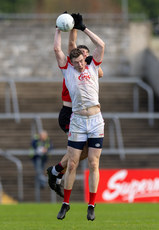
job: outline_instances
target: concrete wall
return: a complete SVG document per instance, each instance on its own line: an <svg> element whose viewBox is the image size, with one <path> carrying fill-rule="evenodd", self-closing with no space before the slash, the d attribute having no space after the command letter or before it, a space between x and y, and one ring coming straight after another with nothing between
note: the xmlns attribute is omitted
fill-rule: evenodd
<svg viewBox="0 0 159 230"><path fill-rule="evenodd" d="M129 58L130 66L130 75L144 76L143 75L144 67L144 60L145 50L149 47L151 36L151 27L149 23L130 23L129 28L129 33L130 41L128 54Z"/></svg>
<svg viewBox="0 0 159 230"><path fill-rule="evenodd" d="M56 60L53 51L54 22L55 21L49 21L41 22L43 21L19 20L2 20L0 23L0 77L7 77L9 78L20 77L24 78L29 77L34 77L53 78L57 81L61 81L62 77L61 73L57 66ZM103 80L108 77L115 76L142 75L143 65L143 53L148 44L150 33L150 26L146 23L134 23L129 25L113 23L109 24L103 22L102 24L92 26L92 23L89 23L88 27L102 38L106 44L106 48L102 67L105 75ZM79 31L77 43L80 44L85 44L90 48L91 52L95 49L90 40L83 32ZM65 53L67 54L68 38L68 33L62 33L63 48Z"/></svg>
<svg viewBox="0 0 159 230"><path fill-rule="evenodd" d="M144 74L147 81L152 87L154 90L156 95L159 97L159 57L155 54L156 53L152 51L154 50L148 49L146 51L145 49L144 62Z"/></svg>

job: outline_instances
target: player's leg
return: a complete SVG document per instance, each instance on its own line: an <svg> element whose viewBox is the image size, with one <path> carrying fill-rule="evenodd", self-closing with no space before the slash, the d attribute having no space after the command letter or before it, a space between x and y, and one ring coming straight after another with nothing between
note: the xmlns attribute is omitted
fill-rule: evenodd
<svg viewBox="0 0 159 230"><path fill-rule="evenodd" d="M72 189L74 182L75 179L77 166L78 166L81 153L81 150L80 149L76 149L69 146L68 147L68 155L69 157L66 171L65 175L64 188L65 189L69 190Z"/></svg>
<svg viewBox="0 0 159 230"><path fill-rule="evenodd" d="M61 219L61 220L65 218L66 213L70 208L69 201L76 175L76 170L79 163L79 161L83 146L84 146L84 144L83 142L79 143L71 142L71 144L69 144L73 146L68 146L68 162L66 171L65 175L64 186L64 198L62 206L57 216L57 219Z"/></svg>
<svg viewBox="0 0 159 230"><path fill-rule="evenodd" d="M68 153L66 153L58 164L54 166L52 166L47 169L48 173L48 177L50 174L50 178L51 178L49 182L49 186L52 187L50 188L56 191L58 195L61 195L59 196L63 197L63 193L60 188L58 191L58 189L59 187L57 186L61 184L61 180L66 171L68 160ZM84 147L80 156L80 161L83 160L88 157L88 144L86 143ZM55 184L56 182L56 186L55 188Z"/></svg>
<svg viewBox="0 0 159 230"><path fill-rule="evenodd" d="M89 148L88 159L88 165L90 173L89 176L89 189L90 193L96 193L97 191L99 179L99 161L101 153L101 149L91 148ZM94 201L92 201L93 203L90 202L89 204L92 205L90 204L94 205Z"/></svg>
<svg viewBox="0 0 159 230"><path fill-rule="evenodd" d="M66 171L67 164L68 160L68 153L66 153L58 164L54 166L49 167L47 170L48 176L51 179L49 180L48 181L49 185L51 189L55 190L55 191L59 196L64 197L63 190L63 188L61 184L61 181ZM86 159L88 156L88 145L87 142L83 149L80 157L80 161Z"/></svg>
<svg viewBox="0 0 159 230"><path fill-rule="evenodd" d="M62 130L67 134L68 134L69 130L70 119L72 112L72 108L67 106L63 106L61 110L60 111L58 119L59 125ZM66 170L68 158L68 154L66 153L62 158L60 162L56 165L55 166L55 173L56 175L60 173L64 174L64 173Z"/></svg>
<svg viewBox="0 0 159 230"><path fill-rule="evenodd" d="M56 193L62 197L63 197L63 192L61 186L61 180L65 172L68 159L68 155L66 154L62 157L61 161L54 166L50 166L47 170L48 178L48 183L51 189L54 190L55 190ZM58 119L59 125L63 131L67 134L69 130L70 117L72 113L72 109L71 107L63 106L60 111Z"/></svg>
<svg viewBox="0 0 159 230"><path fill-rule="evenodd" d="M79 163L80 156L85 144L86 144L87 139L87 135L85 131L86 127L86 121L79 116L75 115L74 114L71 118L69 131L70 135L68 137L68 149L67 147L68 153L68 160L67 167L65 175L64 186L64 198L62 206L60 211L57 216L58 219L62 219L64 218L67 211L67 206L69 210L69 201L71 193L75 178L76 174L76 170ZM80 134L79 132L80 130Z"/></svg>
<svg viewBox="0 0 159 230"><path fill-rule="evenodd" d="M91 117L89 121L91 125L91 131L88 135L88 149L89 147L88 156L88 164L90 173L89 174L89 200L87 212L87 219L92 221L96 218L95 217L94 211L96 194L97 190L99 181L99 162L103 144L104 130L104 121L100 112L94 116Z"/></svg>
<svg viewBox="0 0 159 230"><path fill-rule="evenodd" d="M98 186L99 180L99 161L101 153L101 149L95 148L89 148L88 156L88 160L89 174L89 200L87 214L87 219L93 221L95 218L94 210L95 204L95 200Z"/></svg>
<svg viewBox="0 0 159 230"><path fill-rule="evenodd" d="M68 153L66 153L62 158L60 162L57 165L53 166L52 171L53 175L57 176L57 178L62 178L63 175L65 174L67 166L68 160ZM88 157L88 145L87 142L83 149L80 157L80 161L83 160ZM60 176L61 174L61 177Z"/></svg>

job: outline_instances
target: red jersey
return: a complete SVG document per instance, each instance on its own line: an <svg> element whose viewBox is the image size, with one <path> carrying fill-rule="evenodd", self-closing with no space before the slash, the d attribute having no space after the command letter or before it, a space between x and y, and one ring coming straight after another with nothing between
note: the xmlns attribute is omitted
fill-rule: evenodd
<svg viewBox="0 0 159 230"><path fill-rule="evenodd" d="M71 102L71 98L70 97L69 92L65 84L65 80L63 77L63 83L62 96L62 101L64 101Z"/></svg>

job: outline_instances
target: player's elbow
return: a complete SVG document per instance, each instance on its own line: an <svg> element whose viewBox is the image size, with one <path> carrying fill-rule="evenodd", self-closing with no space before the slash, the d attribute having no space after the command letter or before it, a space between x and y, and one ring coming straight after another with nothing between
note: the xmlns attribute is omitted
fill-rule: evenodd
<svg viewBox="0 0 159 230"><path fill-rule="evenodd" d="M105 43L102 41L100 45L103 51L105 48Z"/></svg>
<svg viewBox="0 0 159 230"><path fill-rule="evenodd" d="M103 70L99 71L99 78L102 78L103 76L103 71L101 71Z"/></svg>
<svg viewBox="0 0 159 230"><path fill-rule="evenodd" d="M60 52L60 48L58 46L54 46L53 48L55 53L56 53Z"/></svg>

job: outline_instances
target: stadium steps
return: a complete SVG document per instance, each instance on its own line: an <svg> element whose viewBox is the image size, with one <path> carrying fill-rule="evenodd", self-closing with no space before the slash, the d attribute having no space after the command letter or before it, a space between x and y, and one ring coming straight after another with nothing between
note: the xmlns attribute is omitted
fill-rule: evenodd
<svg viewBox="0 0 159 230"><path fill-rule="evenodd" d="M101 105L101 108L102 112L133 112L133 94L134 84L132 83L125 83L105 82L101 82L100 85L99 90L99 97ZM139 112L147 112L147 95L145 91L141 89L139 89L139 103L140 105Z"/></svg>
<svg viewBox="0 0 159 230"><path fill-rule="evenodd" d="M16 83L16 86L20 112L36 113L43 112L59 112L62 105L61 98L61 90L62 84L61 82L51 83L44 82L36 83L28 83ZM133 84L108 83L100 82L100 100L101 104L102 112L133 112L133 99L132 101L133 93ZM0 120L1 129L0 132L0 143L2 149L27 149L29 145L31 137L31 126L34 121L27 119L22 119L20 123L17 123L13 120L8 119L6 120ZM65 148L67 141L67 137L59 127L57 119L42 119L42 123L44 128L48 131L50 136L53 141L55 148ZM147 95L141 91L140 96L140 111L147 111ZM110 120L106 119L105 134L105 140L104 147L108 147L108 133L107 124L109 124Z"/></svg>
<svg viewBox="0 0 159 230"><path fill-rule="evenodd" d="M62 83L50 82L38 82L26 83L28 82L23 83L17 82L16 84L17 94L19 105L20 112L24 112L22 113L29 112L34 113L41 112L45 113L50 112L59 112L60 109L62 105L61 96L62 87Z"/></svg>
<svg viewBox="0 0 159 230"><path fill-rule="evenodd" d="M100 168L154 168L158 168L158 162L159 158L158 155L142 155L139 154L135 155L127 155L125 160L121 161L119 155L113 155L113 157L110 155L101 155ZM17 170L14 164L4 158L0 156L0 170L1 180L3 187L4 191L11 197L15 200L18 200L17 179ZM23 166L23 170L24 192L24 202L36 202L35 195L35 173L31 159L27 156L16 156L22 161ZM74 186L71 196L71 201L84 201L83 192L84 185L82 180L76 180ZM50 188L47 186L45 189L41 190L41 202L50 202L51 200ZM50 156L46 166L47 167L54 164L60 160L60 156ZM77 172L78 174L82 173L82 169L79 165ZM56 199L61 202L63 199L57 196ZM7 165L7 170L6 168Z"/></svg>
<svg viewBox="0 0 159 230"><path fill-rule="evenodd" d="M53 112L58 112L61 108L62 104L61 97L62 86L62 82L16 82L17 98L18 96L19 109L21 113L25 113ZM133 112L133 92L134 84L130 83L124 83L124 84L112 82L104 82L100 81L100 92L99 90L100 97L100 101L102 109L102 112ZM147 112L147 96L145 90L139 89L140 99L140 112ZM5 83L0 82L0 112L5 112Z"/></svg>
<svg viewBox="0 0 159 230"><path fill-rule="evenodd" d="M147 119L133 119L131 120L127 119L123 119L122 121L121 119L121 124L124 141L124 146L127 148L131 148L135 147L140 148L151 148L149 147L159 148L158 134L159 130L159 119L154 120L154 124L152 127L150 127Z"/></svg>
<svg viewBox="0 0 159 230"><path fill-rule="evenodd" d="M5 111L5 83L0 82L0 113L4 113Z"/></svg>
<svg viewBox="0 0 159 230"><path fill-rule="evenodd" d="M11 119L3 119L5 120L0 119L0 143L1 149L5 150L8 149L22 149L26 148L27 149L30 144L31 136L31 128L32 120L28 119L22 119L20 123L16 123L15 120Z"/></svg>
<svg viewBox="0 0 159 230"><path fill-rule="evenodd" d="M0 156L0 169L1 181L3 186L3 190L11 197L15 200L18 200L17 179L17 170L15 164L11 162L3 157ZM27 156L17 156L18 159L20 159L23 165L23 169L24 195L24 201L27 202L32 202L36 201L35 196L35 172L31 159ZM75 191L75 192L72 193L72 200L76 200L83 201L83 196L81 195L83 192L83 184L80 183L82 182L77 180L74 187ZM50 188L47 186L46 188L41 190L41 201L44 202L50 202L51 200ZM49 156L48 162L47 163L46 168L50 166L51 165L53 165L60 160L60 156ZM81 169L79 166L77 173L82 173ZM62 201L62 198L57 197L57 201Z"/></svg>
<svg viewBox="0 0 159 230"><path fill-rule="evenodd" d="M59 112L61 105L61 88L62 82L52 84L48 83L38 83L34 84L20 83L16 84L19 102L20 104L20 112L34 112L35 114L39 112ZM100 82L100 98L102 110L104 112L132 112L133 108L132 104L133 84L110 83L106 83ZM123 133L125 147L158 147L158 128L159 124L156 119L154 127L149 127L148 121L143 119L137 120L121 119L121 125ZM31 127L32 121L28 119L22 119L20 123L16 123L14 120L8 119L6 120L0 120L0 143L2 149L29 149L31 137ZM139 155L126 155L125 159L122 162L119 155L101 155L100 168L118 168L127 167L131 168L144 167L157 167L158 157L157 155ZM15 165L4 158L0 156L0 173L3 186L8 195L17 200L17 179L16 177L17 173ZM35 173L32 163L29 156L16 156L23 162L24 178L24 201L35 201L34 181ZM54 148L66 148L67 142L67 136L60 130L57 119L42 119L43 127L48 131L49 135L53 141ZM83 181L76 180L73 191L71 196L71 200L78 201L83 201ZM147 94L141 90L140 95L140 111L147 111ZM108 126L110 121L109 119L105 119L105 131L104 148L108 148L109 146ZM50 201L50 188L46 188L41 191L41 201ZM53 156L50 157L46 167L60 161L61 156ZM78 169L78 173L82 173L82 166L80 165ZM57 201L61 201L61 199L57 197ZM115 138L115 143L117 147L117 141Z"/></svg>

